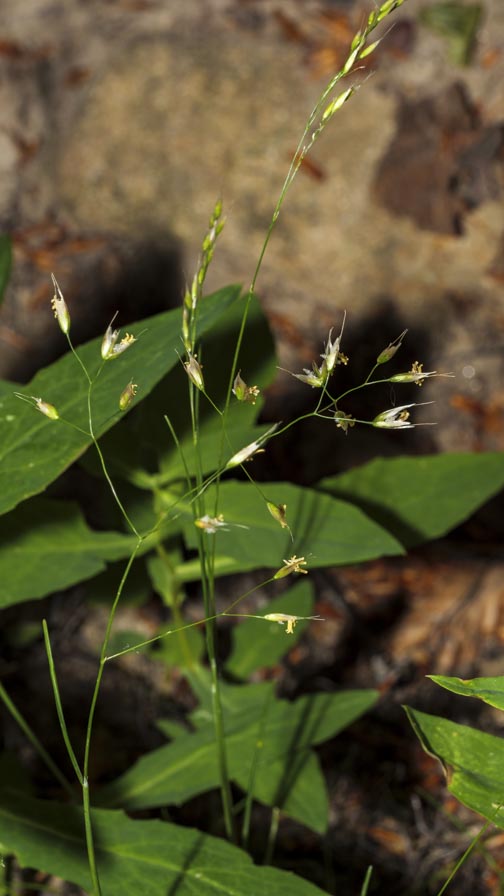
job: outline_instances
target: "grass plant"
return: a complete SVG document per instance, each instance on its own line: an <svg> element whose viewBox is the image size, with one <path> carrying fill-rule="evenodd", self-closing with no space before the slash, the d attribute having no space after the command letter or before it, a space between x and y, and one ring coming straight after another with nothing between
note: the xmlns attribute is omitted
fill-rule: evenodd
<svg viewBox="0 0 504 896"><path fill-rule="evenodd" d="M7 797L0 805L0 842L27 864L70 879L96 896L138 892L141 878L144 893L187 894L198 879L201 895L216 891L232 894L269 893L314 896L322 891L314 885L273 868L253 866L243 851L249 847L254 800L270 807L270 824L265 851L266 866L274 861L277 832L285 813L321 834L327 827L327 793L313 747L342 730L380 698L374 689L307 696L291 703L277 699L269 682L258 685L225 681L219 657L219 620L232 617L251 633L247 669L256 668L278 654L278 626L285 632L285 650L299 638L309 622L322 623L304 578L310 568L403 552L407 546L395 528L402 506L387 506L392 490L382 487L372 469L365 469L350 487L342 480L322 482L317 490L254 481L248 461L308 416L321 419L347 436L356 424L399 431L415 427L409 411L428 402L411 402L385 409L368 421L351 414L351 398L357 390L384 385L418 385L439 375L416 362L410 370L384 376L382 372L400 349L406 331L379 351L364 382L337 394L337 368L349 362L342 349L345 320L329 333L319 360L294 377L316 395L313 409L294 420L265 428L256 421L268 375L247 348L247 325L261 319L255 294L262 263L289 189L304 159L341 107L356 94L359 62L377 48L370 35L405 0L388 0L375 8L353 38L344 65L330 81L309 116L282 187L247 292L241 297L232 287L208 298L204 293L205 281L224 223L221 201L213 208L195 275L183 298L182 310L136 326L121 338L112 321L101 341L77 350L72 343L70 311L55 277L53 310L69 347L69 356L51 367L16 397L42 415L32 433L26 435L27 409L17 403L13 419L26 436L6 442L3 465L30 439L32 452L40 447L40 466L22 487L13 480L4 494L4 511L27 551L36 552L40 534L29 522L62 510L35 497L91 446L123 527L115 533L85 533L90 547L81 548L77 572L61 568L57 537L49 532L41 549L53 559L43 583L16 578L13 566L7 571L7 603L16 604L93 577L103 562L122 559L124 567L110 605L85 730L83 750L71 740L48 623L44 620L43 635L60 730L81 794L82 815L77 811L74 790L2 686L0 697L72 803L49 803L23 796ZM182 637L186 671L200 703L200 714L192 714L193 733L172 733L172 741L144 758L95 797L89 780L96 710L106 665L175 636ZM419 542L449 530L504 483L501 457L483 464L477 456L468 460L476 487L468 494L457 494L456 478L439 472L436 457L423 464L430 485L442 498L434 518L427 494L415 494L415 529ZM173 624L154 636L115 650L112 639L115 616L136 559L149 557L151 578L172 610ZM161 821L129 819L121 811L152 810L181 802L215 786L220 790L224 833L232 846ZM133 440L129 422L140 402L150 403L145 426L153 417L152 443L159 451L157 467L143 467L134 452L113 453L113 434L120 430L123 444ZM267 566L270 570L260 583L233 597L224 610L217 608L216 585L219 575ZM240 605L253 593L289 576L300 580L262 613L240 612ZM204 609L202 620L186 622L182 610L184 582L198 580ZM235 324L231 354L218 365L206 336L216 330L219 347L223 324L234 314ZM183 375L188 394L185 409L160 410L169 376L179 384ZM388 468L402 494L411 486L411 474L399 465ZM77 538L82 522L74 509L64 511L65 532ZM203 627L207 667L199 663L193 635ZM336 518L347 532L338 546L326 524ZM364 511L366 487L379 510L379 521ZM182 541L194 555L182 562L174 545ZM369 867L360 890L364 896L373 884ZM235 804L235 785L245 792L240 805ZM79 854L83 826L87 859ZM341 91L339 83L350 76L355 80ZM30 504L30 517L23 516L24 501ZM236 651L229 664L241 668ZM352 499L337 497L347 487ZM256 372L264 382L252 385Z"/></svg>

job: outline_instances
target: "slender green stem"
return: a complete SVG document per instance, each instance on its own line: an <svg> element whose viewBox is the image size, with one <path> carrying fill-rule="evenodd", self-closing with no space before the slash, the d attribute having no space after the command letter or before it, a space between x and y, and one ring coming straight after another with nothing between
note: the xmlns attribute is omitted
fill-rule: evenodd
<svg viewBox="0 0 504 896"><path fill-rule="evenodd" d="M375 371L380 365L377 362L373 367L368 375L365 380L363 385L367 385L371 379Z"/></svg>
<svg viewBox="0 0 504 896"><path fill-rule="evenodd" d="M206 624L210 619L216 617L204 617L206 618L194 622L185 624L179 628L169 629L162 633L151 638L121 650L116 653L109 655L105 657L105 663L130 653L136 652L145 647L147 647L171 635L175 635L182 631Z"/></svg>
<svg viewBox="0 0 504 896"><path fill-rule="evenodd" d="M105 635L102 644L100 656L99 668L91 702L86 733L85 753L83 767L83 772L84 778L88 776L91 737L95 711L104 667L107 657L107 651L114 619L118 604L127 579L132 566L138 551L142 543L140 538L128 561L122 577L108 617Z"/></svg>
<svg viewBox="0 0 504 896"><path fill-rule="evenodd" d="M40 757L54 777L61 785L73 800L76 796L73 787L65 776L60 770L51 757L47 752L38 738L13 702L8 694L2 684L0 684L0 698Z"/></svg>
<svg viewBox="0 0 504 896"><path fill-rule="evenodd" d="M94 839L92 827L88 776L84 776L82 786L85 833L89 866L92 882L94 896L101 896L102 891L98 874L94 844Z"/></svg>
<svg viewBox="0 0 504 896"><path fill-rule="evenodd" d="M272 809L270 826L268 836L267 846L265 852L263 865L271 865L278 831L281 809L275 806Z"/></svg>
<svg viewBox="0 0 504 896"><path fill-rule="evenodd" d="M228 612L233 609L238 603L257 590L263 588L274 580L274 575L251 588L242 594L236 599L222 612L191 623L186 624L180 628L170 629L162 633L151 638L126 648L114 654L105 657L105 661L116 659L123 655L137 651L142 648L148 646L180 631L205 624L210 621L215 620L221 617L234 615ZM244 614L248 616L252 614Z"/></svg>
<svg viewBox="0 0 504 896"><path fill-rule="evenodd" d="M334 404L338 405L337 404L349 395L366 387L390 382L390 378L386 378L382 379L376 380L371 380L367 379L363 382L355 386L350 388L341 394L334 400Z"/></svg>
<svg viewBox="0 0 504 896"><path fill-rule="evenodd" d="M101 896L101 891L96 864L96 860L91 815L89 787L89 766L91 743L94 717L103 674L107 651L116 610L124 587L137 553L142 543L142 539L140 537L128 561L122 577L108 617L106 630L102 645L98 670L91 702L87 723L83 769L82 790L86 840L88 858L95 896Z"/></svg>
<svg viewBox="0 0 504 896"><path fill-rule="evenodd" d="M200 560L201 578L206 619L205 626L206 643L212 682L212 707L216 741L221 793L226 834L230 840L235 840L232 799L228 767L223 717L216 653L215 622L214 562L203 533L199 529L198 542L198 551ZM189 387L192 431L196 460L196 481L198 488L198 495L193 506L194 518L203 516L205 509L201 488L203 484L203 475L199 442L198 411L196 390L191 382Z"/></svg>
<svg viewBox="0 0 504 896"><path fill-rule="evenodd" d="M475 838L471 842L452 870L448 878L438 892L436 896L442 896L462 865L479 842L491 823L491 821L488 821L481 829Z"/></svg>
<svg viewBox="0 0 504 896"><path fill-rule="evenodd" d="M125 520L133 533L139 538L141 537L126 511L118 495L108 472L102 452L94 432L91 401L92 397L92 392L94 384L90 379L89 382L87 397L88 417L89 429L92 440L98 454L103 473L112 494Z"/></svg>
<svg viewBox="0 0 504 896"><path fill-rule="evenodd" d="M47 623L45 618L42 623L45 647L48 660L50 674L56 708L62 734L69 757L81 787L83 783L83 775L71 743L64 716L52 651Z"/></svg>
<svg viewBox="0 0 504 896"><path fill-rule="evenodd" d="M367 896L368 890L372 875L373 870L373 866L368 866L364 880L361 889L360 896Z"/></svg>

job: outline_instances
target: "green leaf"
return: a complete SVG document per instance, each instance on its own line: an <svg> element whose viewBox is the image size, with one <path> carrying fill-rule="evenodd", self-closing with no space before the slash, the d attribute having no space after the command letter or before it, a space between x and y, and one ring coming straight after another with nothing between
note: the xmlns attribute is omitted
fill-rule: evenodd
<svg viewBox="0 0 504 896"><path fill-rule="evenodd" d="M248 787L252 767L256 760L257 742L261 741L260 754L254 778L254 797L270 805L275 805L318 832L323 832L327 824L327 801L318 763L309 748L326 740L345 728L376 702L378 693L369 690L305 696L292 703L271 699L265 691L265 701L248 703L244 709L225 713L226 745L231 778L245 791ZM194 734L181 735L173 742L141 758L131 769L105 789L100 796L103 803L132 810L172 804L180 804L197 794L219 786L219 776L213 723L209 722L200 726ZM245 690L238 685L237 692Z"/></svg>
<svg viewBox="0 0 504 896"><path fill-rule="evenodd" d="M245 679L257 669L273 666L295 645L309 624L308 620L301 620L296 624L293 634L286 635L285 626L277 623L255 619L246 619L241 623L233 628L233 650L226 664L226 670L235 677ZM313 603L313 590L309 581L303 579L279 597L272 600L261 613L286 613L302 616L312 615Z"/></svg>
<svg viewBox="0 0 504 896"><path fill-rule="evenodd" d="M326 832L328 823L329 803L326 785L318 757L312 750L303 750L295 755L291 764L286 765L284 758L270 761L267 774L255 771L253 782L253 798L267 805L281 807L284 813L322 836ZM249 778L244 775L235 779L244 792L249 787ZM256 747L261 757L262 738L256 738Z"/></svg>
<svg viewBox="0 0 504 896"><path fill-rule="evenodd" d="M270 894L277 896L323 896L323 891L314 885L290 873L273 868L255 866L247 854L226 842L193 829L185 828L157 820L132 820L119 811L93 810L92 821L102 893L109 896L163 896L259 896ZM0 841L3 852L15 854L22 866L36 868L74 883L88 892L92 891L84 840L84 824L81 810L67 805L31 799L3 792L0 803Z"/></svg>
<svg viewBox="0 0 504 896"><path fill-rule="evenodd" d="M11 240L5 233L0 236L0 304L3 300L5 291L9 281L12 262L12 253Z"/></svg>
<svg viewBox="0 0 504 896"><path fill-rule="evenodd" d="M269 502L287 504L287 519L292 521L294 540L293 544L288 532L280 527L269 512L264 499L252 483L230 481L221 483L219 494L219 510L227 522L248 526L248 529L234 528L207 537L216 539L215 571L218 576L263 567L280 568L283 560L295 554L306 557L308 567L315 567L353 563L388 555L403 554L403 548L395 538L369 518L359 509L350 504L312 490L287 483L260 484ZM199 566L196 560L183 564L176 572L181 581L190 581L199 577ZM188 547L196 547L196 532L193 522L188 522L184 530ZM213 490L209 490L207 507L212 507Z"/></svg>
<svg viewBox="0 0 504 896"><path fill-rule="evenodd" d="M463 725L417 711L409 707L404 707L410 722L425 751L441 761L447 776L449 791L465 805L479 813L500 827L504 827L504 740Z"/></svg>
<svg viewBox="0 0 504 896"><path fill-rule="evenodd" d="M504 710L504 676L498 677L492 677L478 678L466 680L454 677L448 677L436 675L429 675L428 677L442 687L454 693L464 696L475 697L492 706L498 709Z"/></svg>
<svg viewBox="0 0 504 896"><path fill-rule="evenodd" d="M277 702L274 698L274 686L272 682L264 682L242 686L220 682L221 700L225 716L229 720L234 713L240 719L246 718L251 732L251 757L248 772L236 762L236 782L247 792L252 787L253 797L267 804L281 806L284 812L319 833L325 833L328 817L328 799L325 783L317 756L309 749L303 749L294 755L287 766L284 757L269 760L267 769L258 775L263 750L268 718L277 711ZM192 687L200 701L200 706L190 714L189 721L198 729L214 729L212 704L211 677L208 670L200 666L189 671L188 677ZM164 727L162 720L159 725L169 736L174 737L173 726ZM217 767L214 787L218 786ZM251 769L254 769L252 785L250 779ZM179 730L174 736L181 735ZM256 767L254 760L259 760Z"/></svg>
<svg viewBox="0 0 504 896"><path fill-rule="evenodd" d="M342 475L322 480L318 487L338 497L356 504L375 521L387 529L407 548L444 535L467 518L490 498L499 492L504 485L504 452L474 454L449 454L419 457L406 457L394 459L378 459Z"/></svg>
<svg viewBox="0 0 504 896"><path fill-rule="evenodd" d="M105 569L106 562L127 556L134 548L136 541L133 537L113 532L100 532L89 529L76 504L42 498L36 498L0 519L0 578L2 585L0 596L0 608L31 599L40 598L91 577Z"/></svg>
<svg viewBox="0 0 504 896"><path fill-rule="evenodd" d="M0 454L0 513L6 512L28 497L41 491L58 476L89 447L92 439L59 421L51 421L13 395L0 400L0 423L2 430ZM92 404L95 435L99 437L119 421L118 397L129 381L138 382L138 395L133 404L142 400L169 370L179 363L177 354L180 350L181 310L164 313L133 325L127 329L139 339L126 353L105 364L93 394ZM87 431L87 383L74 357L68 354L38 373L28 385L19 389L26 395L41 397L55 406L62 417ZM240 287L227 287L202 301L199 319L199 333L207 332L238 296ZM79 355L92 376L96 375L101 363L99 338L78 348Z"/></svg>

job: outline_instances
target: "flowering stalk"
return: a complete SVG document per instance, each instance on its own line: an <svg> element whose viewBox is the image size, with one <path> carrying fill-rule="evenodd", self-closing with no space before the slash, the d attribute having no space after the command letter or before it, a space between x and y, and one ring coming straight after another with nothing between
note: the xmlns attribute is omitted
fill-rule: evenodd
<svg viewBox="0 0 504 896"><path fill-rule="evenodd" d="M101 683L106 654L116 610L123 588L136 555L142 543L147 536L141 536L131 521L118 496L109 475L102 452L94 433L91 397L94 384L102 368L98 372L96 378L92 379L84 363L74 348L69 334L70 328L70 315L62 293L53 274L52 277L55 292L51 303L58 325L66 337L71 351L79 364L88 384L87 397L88 420L89 432L83 430L72 422L63 420L55 406L39 397L31 396L15 393L23 400L34 404L35 408L51 420L61 420L91 438L96 448L106 480L127 524L136 536L136 543L128 562L109 614L101 651L100 665L96 679L87 723L85 749L82 769L77 761L71 744L62 709L48 632L45 627L45 641L60 725L67 750L82 789L82 796L86 845L93 896L101 896L101 889L96 860L96 853L92 823L89 784L89 770L91 739L95 708ZM102 362L115 359L134 343L136 338L128 334L118 343L119 331L114 331L111 324L106 331L101 347ZM119 404L121 410L125 410L131 402L135 394L136 384L130 382L120 395Z"/></svg>

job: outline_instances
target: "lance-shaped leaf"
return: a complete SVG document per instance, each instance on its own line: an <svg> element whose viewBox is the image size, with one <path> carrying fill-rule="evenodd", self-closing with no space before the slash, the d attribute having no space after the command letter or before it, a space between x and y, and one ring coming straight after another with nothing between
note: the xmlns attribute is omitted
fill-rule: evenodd
<svg viewBox="0 0 504 896"><path fill-rule="evenodd" d="M91 577L105 569L106 563L126 556L132 552L136 542L134 537L114 532L93 531L88 527L78 507L73 503L41 498L37 498L0 518L0 579L2 583L0 594L0 608L31 599L40 598Z"/></svg>
<svg viewBox="0 0 504 896"><path fill-rule="evenodd" d="M504 485L504 452L475 454L455 454L387 459L380 458L344 474L322 480L317 487L334 495L357 505L378 523L388 529L407 548L444 535L467 518L490 498L499 492Z"/></svg>
<svg viewBox="0 0 504 896"><path fill-rule="evenodd" d="M496 677L487 677L464 680L459 678L436 675L430 675L429 678L442 687L454 693L464 696L468 696L477 698L490 705L498 709L504 710L504 676Z"/></svg>
<svg viewBox="0 0 504 896"><path fill-rule="evenodd" d="M119 811L93 810L92 823L96 847L96 857L102 892L109 896L151 896L257 896L268 893L277 896L324 896L323 890L291 873L268 867L256 867L246 853L224 841L195 830L156 820L132 820ZM3 854L14 854L21 865L37 869L72 882L91 894L92 888L85 846L83 817L80 808L28 798L4 791L0 798L0 841Z"/></svg>
<svg viewBox="0 0 504 896"><path fill-rule="evenodd" d="M465 805L476 811L495 824L504 828L504 740L470 727L452 722L443 718L423 713L409 707L405 707L409 720L425 751L440 760L446 773L449 791Z"/></svg>
<svg viewBox="0 0 504 896"><path fill-rule="evenodd" d="M273 806L277 806L293 817L322 834L327 825L327 800L325 787L315 755L310 748L337 734L373 705L379 697L376 691L364 690L302 697L294 702L275 700L266 692L264 701L250 701L245 710L224 711L227 751L230 776L243 790L247 790L251 776L251 768L255 767L253 794L256 799ZM197 794L218 786L219 782L214 726L210 722L200 726L194 734L179 735L173 742L142 757L131 769L105 789L101 797L104 804L132 809L140 809L171 804L180 804ZM258 740L261 746L257 756Z"/></svg>

